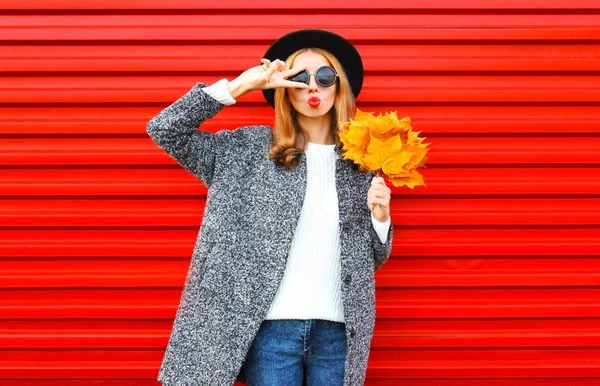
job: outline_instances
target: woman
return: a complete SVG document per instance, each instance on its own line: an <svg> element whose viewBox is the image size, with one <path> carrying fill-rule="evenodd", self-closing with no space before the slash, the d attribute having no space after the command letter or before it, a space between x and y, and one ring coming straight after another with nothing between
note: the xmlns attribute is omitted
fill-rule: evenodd
<svg viewBox="0 0 600 386"><path fill-rule="evenodd" d="M179 163L203 182L209 188L205 211L171 335L158 378L164 384L231 385L236 380L252 385L363 385L375 317L374 273L390 256L393 231L389 216L390 190L382 179L360 171L341 156L337 122L349 120L354 114L354 99L362 85L362 62L354 46L338 35L322 30L300 30L278 39L267 51L261 65L249 69L230 82L224 79L208 87L200 83L150 121L147 130L152 139ZM248 126L212 133L197 129L199 125L246 92L260 89L276 112L275 132L268 126Z"/></svg>

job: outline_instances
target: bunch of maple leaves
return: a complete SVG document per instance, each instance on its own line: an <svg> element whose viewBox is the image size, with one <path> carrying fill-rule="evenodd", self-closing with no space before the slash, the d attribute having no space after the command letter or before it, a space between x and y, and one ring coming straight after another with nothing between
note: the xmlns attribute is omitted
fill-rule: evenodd
<svg viewBox="0 0 600 386"><path fill-rule="evenodd" d="M397 187L405 185L412 189L416 186L426 186L422 176L416 169L424 166L428 158L426 154L429 150L430 143L423 143L424 138L417 137L420 132L412 131L410 116L399 119L396 112L387 113L383 115L374 116L374 113L367 113L357 109L355 117L348 122L343 123L339 135L344 149L343 158L352 160L363 168L375 172L379 175L382 173Z"/></svg>

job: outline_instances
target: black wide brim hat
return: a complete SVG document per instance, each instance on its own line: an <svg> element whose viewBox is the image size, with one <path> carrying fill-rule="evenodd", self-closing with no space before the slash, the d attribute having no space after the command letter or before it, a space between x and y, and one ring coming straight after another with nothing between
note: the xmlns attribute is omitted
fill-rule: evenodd
<svg viewBox="0 0 600 386"><path fill-rule="evenodd" d="M339 60L343 67L355 97L358 97L362 87L364 73L362 60L356 48L347 40L339 35L328 31L315 29L305 29L289 33L281 37L272 44L263 56L271 61L278 59L285 61L289 55L302 48L321 48L331 53ZM274 108L274 101L275 89L266 89L262 91L265 98L270 105Z"/></svg>

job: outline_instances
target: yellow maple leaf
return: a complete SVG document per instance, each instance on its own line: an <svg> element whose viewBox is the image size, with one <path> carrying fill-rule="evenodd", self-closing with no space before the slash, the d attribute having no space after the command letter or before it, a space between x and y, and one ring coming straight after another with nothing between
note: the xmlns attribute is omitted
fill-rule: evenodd
<svg viewBox="0 0 600 386"><path fill-rule="evenodd" d="M344 144L343 150L346 150L346 158L351 159L357 163L362 163L362 158L369 144L369 132L367 127L355 121L352 121L344 126L343 130L339 133L340 139Z"/></svg>
<svg viewBox="0 0 600 386"><path fill-rule="evenodd" d="M355 117L348 122L341 122L341 128L339 134L344 150L343 158L351 160L365 169L386 175L395 186L407 185L411 189L418 185L425 186L422 175L416 171L416 167L424 167L428 158L426 154L429 150L430 143L423 144L424 138L418 137L419 132L413 132L410 117L398 118L396 111L376 116L372 113L363 112L357 109Z"/></svg>
<svg viewBox="0 0 600 386"><path fill-rule="evenodd" d="M411 170L394 175L388 175L388 177L394 186L398 187L405 185L412 189L418 185L422 186L426 186L424 182L423 177L416 169L411 169Z"/></svg>
<svg viewBox="0 0 600 386"><path fill-rule="evenodd" d="M386 174L392 174L404 171L404 166L410 159L414 153L412 152L402 150L402 143L399 136L395 136L385 141L379 141L376 137L372 136L366 153L363 159L365 165L371 170L376 171L381 169Z"/></svg>
<svg viewBox="0 0 600 386"><path fill-rule="evenodd" d="M427 159L426 154L428 150L425 146L421 146L414 144L410 145L406 145L402 147L404 151L412 153L410 159L406 162L405 166L405 170L413 169L424 165L424 164Z"/></svg>

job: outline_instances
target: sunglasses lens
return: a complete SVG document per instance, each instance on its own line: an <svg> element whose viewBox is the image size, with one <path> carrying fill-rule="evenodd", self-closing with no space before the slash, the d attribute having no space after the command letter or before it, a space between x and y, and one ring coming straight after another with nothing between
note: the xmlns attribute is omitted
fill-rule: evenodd
<svg viewBox="0 0 600 386"><path fill-rule="evenodd" d="M335 83L336 79L336 74L334 69L330 67L326 66L327 67L322 67L317 71L316 76L317 83L318 83L323 86L327 87L331 86Z"/></svg>
<svg viewBox="0 0 600 386"><path fill-rule="evenodd" d="M325 66L318 69L315 77L318 84L324 87L331 87L336 81L337 75L333 67ZM309 84L309 75L308 71L304 70L298 74L293 76L288 79L292 81L304 83Z"/></svg>
<svg viewBox="0 0 600 386"><path fill-rule="evenodd" d="M299 82L303 83L308 84L308 78L309 76L307 71L305 70L294 76L288 79L295 82Z"/></svg>

